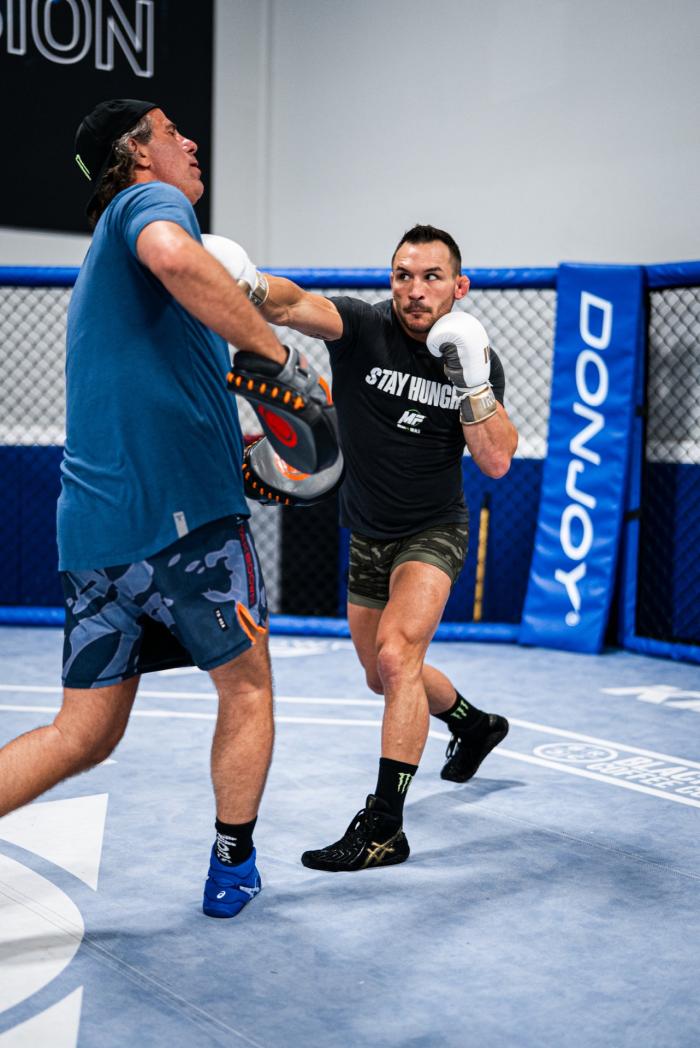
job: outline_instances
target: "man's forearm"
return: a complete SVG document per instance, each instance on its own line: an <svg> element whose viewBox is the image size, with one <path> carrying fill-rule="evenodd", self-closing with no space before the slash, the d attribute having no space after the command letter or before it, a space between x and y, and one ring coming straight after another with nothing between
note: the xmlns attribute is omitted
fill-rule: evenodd
<svg viewBox="0 0 700 1048"><path fill-rule="evenodd" d="M281 363L286 360L287 354L271 329L222 265L177 224L163 221L150 224L140 234L137 243L137 252L140 260L187 311L238 349L252 351Z"/></svg>
<svg viewBox="0 0 700 1048"><path fill-rule="evenodd" d="M204 261L195 258L174 271L161 274L160 278L165 287L185 309L239 350L249 350L283 363L286 358L286 352L268 325L244 293L232 280L220 264L206 255Z"/></svg>
<svg viewBox="0 0 700 1048"><path fill-rule="evenodd" d="M495 478L502 477L507 473L518 442L518 434L502 405L498 404L496 413L484 421L470 426L463 426L466 444L473 459L480 470L488 476Z"/></svg>
<svg viewBox="0 0 700 1048"><path fill-rule="evenodd" d="M289 314L293 307L301 302L304 295L303 289L293 282L285 278L265 274L269 287L268 295L265 302L258 310L268 322L280 325L287 325L290 318Z"/></svg>
<svg viewBox="0 0 700 1048"><path fill-rule="evenodd" d="M296 331L314 338L332 340L340 338L343 332L343 324L342 319L335 305L324 296L306 291L288 279L266 275L269 285L269 293L265 302L260 308L263 315L270 323L289 327Z"/></svg>

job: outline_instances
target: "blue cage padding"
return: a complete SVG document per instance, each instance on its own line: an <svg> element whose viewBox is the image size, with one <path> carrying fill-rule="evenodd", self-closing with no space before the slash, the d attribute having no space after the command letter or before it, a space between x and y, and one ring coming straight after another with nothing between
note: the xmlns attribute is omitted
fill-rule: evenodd
<svg viewBox="0 0 700 1048"><path fill-rule="evenodd" d="M386 268L298 268L260 267L266 272L292 280L307 289L349 288L388 289L390 269ZM472 286L476 289L488 288L501 289L543 288L552 289L556 287L557 270L553 268L512 268L508 269L464 269L464 273L469 276ZM72 287L80 270L76 267L0 267L0 286L37 287Z"/></svg>
<svg viewBox="0 0 700 1048"><path fill-rule="evenodd" d="M0 496L4 510L0 522L0 605L25 607L62 605L62 590L59 582L56 543L56 502L60 489L60 465L63 449L56 446L0 446Z"/></svg>
<svg viewBox="0 0 700 1048"><path fill-rule="evenodd" d="M630 439L634 416L637 364L642 343L642 308L643 276L641 267L565 265L559 271L554 360L548 440L534 551L520 633L520 642L591 653L602 651L616 577L619 544L628 475Z"/></svg>
<svg viewBox="0 0 700 1048"><path fill-rule="evenodd" d="M529 549L524 537L534 527L543 463L532 460L514 460L510 483L488 481L467 458L464 465L465 485L472 515L472 538L468 564L451 597L437 639L518 640L517 616L513 610L529 578ZM59 624L62 620L60 589L55 571L55 559L45 556L47 549L55 550L55 504L61 448L52 447L0 447L0 483L4 504L8 506L8 493L16 506L16 526L11 528L7 512L0 528L0 623ZM620 643L631 650L700 662L700 644L694 643L698 625L690 610L680 622L670 618L679 643L638 635L636 623L640 532L638 515L644 459L642 418L637 416L630 441L631 466L626 501L627 512L619 545L621 560L618 594ZM388 288L389 269L272 269L268 271L291 278L309 288ZM473 603L473 580L479 508L485 491L491 491L491 537L488 554L485 623L465 622ZM553 268L523 268L503 270L465 270L475 288L557 288L558 270ZM71 267L0 267L0 285L31 287L71 287L79 270ZM700 286L700 260L642 267L648 289ZM273 616L272 631L346 637L348 627L343 618ZM674 569L683 585L696 576L700 559L693 555L700 542L700 520L691 534L684 523L685 554L676 563ZM521 530L509 532L498 503L515 497L522 508ZM697 489L700 467L671 467L678 491ZM636 396L637 408L642 401L643 353L639 354ZM689 644L682 641L684 633L693 637ZM676 517L671 528L680 527ZM37 559L37 548L44 553Z"/></svg>
<svg viewBox="0 0 700 1048"><path fill-rule="evenodd" d="M332 638L350 638L350 633L347 620L342 618L270 615L270 631L271 635L310 636ZM486 643L515 643L517 639L517 626L494 623L441 623L436 632L434 640L448 642L470 641ZM64 610L57 607L0 607L0 626L49 626L62 627L64 623Z"/></svg>
<svg viewBox="0 0 700 1048"><path fill-rule="evenodd" d="M644 267L647 285L650 290L663 288L695 286L700 285L700 260L690 260L686 261L675 262L648 266Z"/></svg>
<svg viewBox="0 0 700 1048"><path fill-rule="evenodd" d="M622 545L622 565L619 608L618 641L624 648L644 654L700 663L700 557L696 554L700 544L700 518L690 518L683 508L700 504L700 466L680 463L645 463L646 355L640 352L637 377L637 413L631 447L632 463L627 498L627 514ZM700 261L692 260L645 267L647 291L699 286L700 282ZM653 499L657 488L664 493L671 492L673 497L655 500L663 506L663 519L652 534L647 528L643 539L651 546L646 549L647 563L656 561L664 575L663 584L655 585L655 577L640 579L640 561L642 534L640 511L643 495ZM653 601L656 621L655 626L643 621L640 598L642 590L646 590L648 602ZM695 595L695 599L674 600L673 596L681 590ZM659 631L660 623L674 640L669 640L653 634Z"/></svg>
<svg viewBox="0 0 700 1048"><path fill-rule="evenodd" d="M468 457L463 462L465 493L472 517L469 553L465 567L452 592L445 611L440 637L454 639L515 639L528 576L529 556L535 527L542 465L539 460L515 460L507 477L498 482L484 476ZM61 624L62 616L56 616L63 599L57 571L55 524L62 448L58 447L0 447L0 496L8 509L0 525L0 623ZM480 510L485 493L490 495L490 519L483 622L470 623L474 601L474 582ZM328 617L295 615L282 617L297 632L335 636ZM347 533L342 530L340 541L337 615L344 621L347 584ZM308 511L292 511L303 524ZM516 517L511 511L514 499L520 509Z"/></svg>

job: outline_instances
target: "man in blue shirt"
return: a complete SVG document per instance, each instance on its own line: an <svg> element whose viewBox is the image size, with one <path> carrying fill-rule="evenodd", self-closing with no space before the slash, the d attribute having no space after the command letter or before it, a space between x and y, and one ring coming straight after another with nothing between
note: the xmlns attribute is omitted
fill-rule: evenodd
<svg viewBox="0 0 700 1048"><path fill-rule="evenodd" d="M210 763L217 810L216 835L204 897L204 911L211 916L232 917L261 889L252 836L271 755L273 738L272 695L267 638L267 604L262 576L250 530L241 474L242 440L235 399L226 388L230 344L283 366L288 354L230 274L203 247L193 206L204 192L195 144L152 102L119 98L99 104L81 123L76 139L76 162L93 189L87 211L95 232L70 302L67 335L67 430L58 513L59 566L65 594L64 703L53 724L30 732L0 749L0 815L25 804L65 778L104 761L124 734L142 672L193 663L210 673L220 698Z"/></svg>

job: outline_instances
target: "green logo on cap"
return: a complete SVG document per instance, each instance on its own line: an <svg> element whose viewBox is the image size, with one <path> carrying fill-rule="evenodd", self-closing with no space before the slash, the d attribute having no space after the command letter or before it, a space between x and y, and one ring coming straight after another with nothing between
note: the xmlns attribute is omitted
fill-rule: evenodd
<svg viewBox="0 0 700 1048"><path fill-rule="evenodd" d="M75 160L79 167L82 172L88 180L91 180L91 175L89 170L78 153L77 155L76 153Z"/></svg>

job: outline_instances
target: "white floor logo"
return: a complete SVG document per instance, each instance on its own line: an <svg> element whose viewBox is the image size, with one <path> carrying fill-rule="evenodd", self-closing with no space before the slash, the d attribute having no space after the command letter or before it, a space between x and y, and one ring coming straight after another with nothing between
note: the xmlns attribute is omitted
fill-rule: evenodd
<svg viewBox="0 0 700 1048"><path fill-rule="evenodd" d="M621 780L634 788L644 787L648 792L663 793L680 800L700 799L700 765L693 762L659 757L631 754L607 747L588 744L562 742L536 746L532 752L536 757L559 764L574 765L603 779Z"/></svg>
<svg viewBox="0 0 700 1048"><path fill-rule="evenodd" d="M540 746L533 751L536 755L561 762L587 764L596 761L613 759L618 756L616 751L608 748L589 744L554 743Z"/></svg>
<svg viewBox="0 0 700 1048"><path fill-rule="evenodd" d="M700 713L700 691L688 690L675 686L663 684L652 684L625 687L607 688L602 689L603 693L612 695L625 696L634 696L640 701L657 705L663 705L677 709L689 710Z"/></svg>
<svg viewBox="0 0 700 1048"><path fill-rule="evenodd" d="M83 920L77 906L58 886L14 859L0 854L0 957L12 958L12 964L5 967L0 986L0 1013L20 1004L50 983L70 964L78 950L84 934ZM97 887L107 803L107 793L66 800L34 803L0 819L0 839L32 852L77 877L95 891ZM24 1048L28 1045L49 1045L74 1046L77 1042L82 1001L82 987L77 987L69 995L47 1009L29 1017L0 1036L4 1048Z"/></svg>

